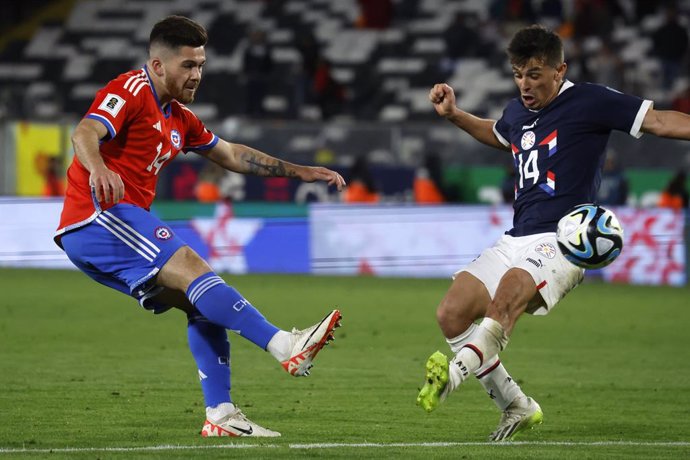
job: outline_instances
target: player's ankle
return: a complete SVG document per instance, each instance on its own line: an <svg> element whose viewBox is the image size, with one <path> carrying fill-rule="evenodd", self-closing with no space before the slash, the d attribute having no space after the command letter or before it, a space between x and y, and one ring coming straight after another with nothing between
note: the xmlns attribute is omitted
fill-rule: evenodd
<svg viewBox="0 0 690 460"><path fill-rule="evenodd" d="M288 331L279 330L271 339L268 344L266 350L276 359L280 362L282 362L290 358L291 348L291 335Z"/></svg>
<svg viewBox="0 0 690 460"><path fill-rule="evenodd" d="M209 421L216 423L235 411L235 405L231 402L224 402L214 406L206 407L206 416Z"/></svg>

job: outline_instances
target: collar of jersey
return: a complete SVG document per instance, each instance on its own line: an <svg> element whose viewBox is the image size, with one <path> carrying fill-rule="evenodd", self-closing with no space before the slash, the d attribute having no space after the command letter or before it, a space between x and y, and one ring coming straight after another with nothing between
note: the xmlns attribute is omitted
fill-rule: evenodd
<svg viewBox="0 0 690 460"><path fill-rule="evenodd" d="M566 79L563 83L556 97L560 96L563 92L570 88L574 86L574 84L570 81ZM544 108L536 110L528 109L531 113L532 112L536 113L542 110ZM553 102L552 100L551 103Z"/></svg>
<svg viewBox="0 0 690 460"><path fill-rule="evenodd" d="M152 94L159 108L159 109L166 119L170 116L171 110L170 102L168 103L165 110L161 105L154 86L149 74L148 70L147 65L144 65L143 69L146 74Z"/></svg>

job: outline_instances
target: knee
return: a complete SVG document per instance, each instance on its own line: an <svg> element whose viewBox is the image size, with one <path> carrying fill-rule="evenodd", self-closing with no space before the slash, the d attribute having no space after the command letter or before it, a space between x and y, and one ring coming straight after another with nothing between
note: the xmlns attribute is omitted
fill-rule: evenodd
<svg viewBox="0 0 690 460"><path fill-rule="evenodd" d="M448 302L444 299L438 306L436 310L436 319L439 325L449 324L448 323L454 320L458 317L458 313L452 304Z"/></svg>
<svg viewBox="0 0 690 460"><path fill-rule="evenodd" d="M157 276L157 284L167 287L174 290L185 292L191 283L200 276L212 270L204 260L193 250L189 246L185 246L178 249L164 265Z"/></svg>
<svg viewBox="0 0 690 460"><path fill-rule="evenodd" d="M454 337L464 332L479 316L465 305L446 301L442 301L437 308L436 313L436 318L440 328L446 337Z"/></svg>
<svg viewBox="0 0 690 460"><path fill-rule="evenodd" d="M195 265L201 263L206 264L203 260L191 247L187 246L183 246L174 254L173 258L179 258L179 261L187 265Z"/></svg>

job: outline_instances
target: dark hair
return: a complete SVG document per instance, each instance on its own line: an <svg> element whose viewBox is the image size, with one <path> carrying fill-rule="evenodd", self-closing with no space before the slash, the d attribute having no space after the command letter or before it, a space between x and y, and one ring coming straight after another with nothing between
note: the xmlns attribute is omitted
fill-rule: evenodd
<svg viewBox="0 0 690 460"><path fill-rule="evenodd" d="M159 44L171 49L175 49L182 46L198 47L206 45L208 38L205 28L196 22L184 16L171 15L157 22L151 30L149 42L149 52L153 44Z"/></svg>
<svg viewBox="0 0 690 460"><path fill-rule="evenodd" d="M555 67L563 62L563 45L559 36L552 31L540 25L532 25L519 30L514 36L509 45L507 51L511 64L522 67L532 58L542 59L545 64Z"/></svg>

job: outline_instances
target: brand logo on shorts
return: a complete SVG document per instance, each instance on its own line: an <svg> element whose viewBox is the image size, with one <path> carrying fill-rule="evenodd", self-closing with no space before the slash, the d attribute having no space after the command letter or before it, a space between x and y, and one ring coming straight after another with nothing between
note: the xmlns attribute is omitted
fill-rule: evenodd
<svg viewBox="0 0 690 460"><path fill-rule="evenodd" d="M541 243L535 247L535 251L540 254L549 259L553 259L556 255L556 249L553 244L547 243Z"/></svg>
<svg viewBox="0 0 690 460"><path fill-rule="evenodd" d="M536 136L534 132L532 131L526 131L522 136L521 141L521 145L523 150L527 150L534 146L536 140Z"/></svg>
<svg viewBox="0 0 690 460"><path fill-rule="evenodd" d="M176 130L172 129L171 132L170 136L171 140L172 143L175 148L179 149L181 145L181 138L180 133Z"/></svg>
<svg viewBox="0 0 690 460"><path fill-rule="evenodd" d="M542 264L541 260L536 260L528 257L526 260L528 262L533 264L538 268L539 268L543 265Z"/></svg>
<svg viewBox="0 0 690 460"><path fill-rule="evenodd" d="M157 239L162 240L167 240L171 238L172 237L172 233L168 228L164 227L159 227L155 229L155 235Z"/></svg>

